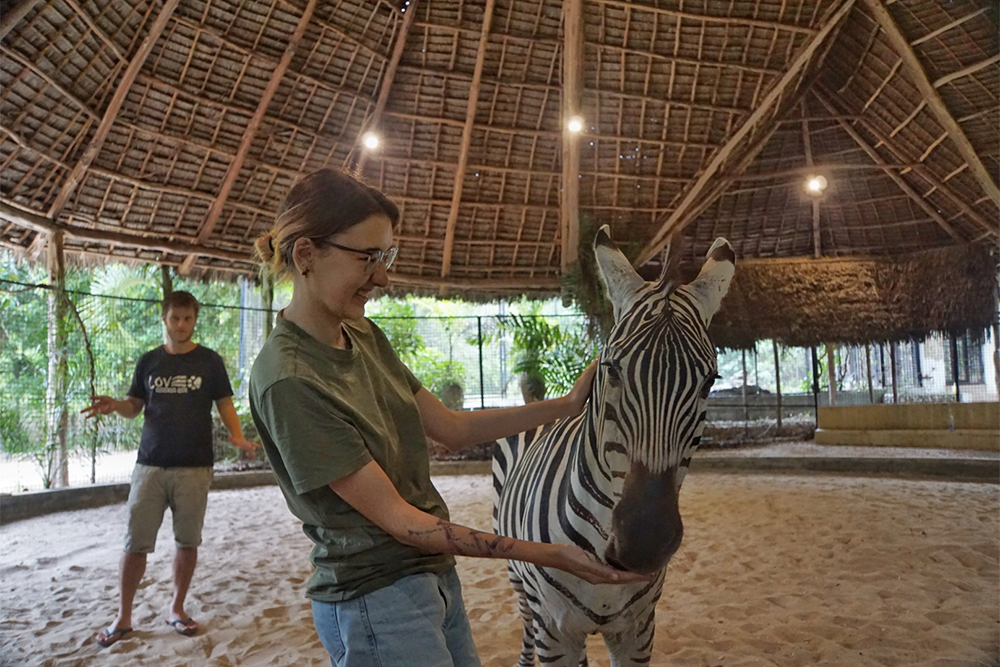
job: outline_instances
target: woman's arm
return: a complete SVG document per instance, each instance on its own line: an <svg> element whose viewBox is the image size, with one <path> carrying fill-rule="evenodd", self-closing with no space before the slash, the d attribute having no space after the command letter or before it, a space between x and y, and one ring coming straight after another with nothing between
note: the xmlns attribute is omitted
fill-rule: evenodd
<svg viewBox="0 0 1000 667"><path fill-rule="evenodd" d="M422 388L415 396L426 435L453 451L468 446L510 436L562 418L578 414L582 411L590 392L597 366L595 360L580 376L569 393L564 397L540 401L522 406L474 411L452 411L442 404L433 394Z"/></svg>
<svg viewBox="0 0 1000 667"><path fill-rule="evenodd" d="M443 553L474 557L519 560L566 571L593 584L606 583L629 583L650 580L646 576L618 570L599 562L575 545L534 543L483 532L446 521L415 508L403 499L377 462L371 461L357 471L329 484L330 488L364 516L400 542L433 553Z"/></svg>

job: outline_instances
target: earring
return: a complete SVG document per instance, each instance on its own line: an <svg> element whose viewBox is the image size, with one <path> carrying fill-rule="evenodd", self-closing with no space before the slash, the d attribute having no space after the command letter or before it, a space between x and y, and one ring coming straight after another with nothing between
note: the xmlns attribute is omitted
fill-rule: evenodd
<svg viewBox="0 0 1000 667"><path fill-rule="evenodd" d="M303 277L307 277L309 275L310 271L310 269L303 269L301 273Z"/></svg>

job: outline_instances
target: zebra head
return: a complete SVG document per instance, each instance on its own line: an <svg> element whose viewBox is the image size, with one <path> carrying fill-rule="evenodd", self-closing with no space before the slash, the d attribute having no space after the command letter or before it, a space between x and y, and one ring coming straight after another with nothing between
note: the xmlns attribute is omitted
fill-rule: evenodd
<svg viewBox="0 0 1000 667"><path fill-rule="evenodd" d="M611 240L607 225L595 237L594 248L598 266L614 308L615 323L600 359L591 408L597 445L593 454L602 459L599 467L608 474L613 497L612 524L603 558L615 567L650 574L663 568L680 545L683 528L678 506L678 494L688 463L700 440L709 392L717 373L716 352L706 331L728 289L734 270L735 253L727 240L719 238L712 245L697 279L688 284L678 284L669 274L669 260L659 281L645 282Z"/></svg>

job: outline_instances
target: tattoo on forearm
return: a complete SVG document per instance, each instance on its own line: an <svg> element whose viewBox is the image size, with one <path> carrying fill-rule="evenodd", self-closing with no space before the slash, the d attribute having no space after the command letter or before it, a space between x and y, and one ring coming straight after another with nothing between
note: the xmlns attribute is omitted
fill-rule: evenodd
<svg viewBox="0 0 1000 667"><path fill-rule="evenodd" d="M410 530L409 534L414 537L443 532L445 539L457 554L471 556L502 557L513 549L515 541L510 538L495 535L464 527L439 519L436 528L423 531Z"/></svg>

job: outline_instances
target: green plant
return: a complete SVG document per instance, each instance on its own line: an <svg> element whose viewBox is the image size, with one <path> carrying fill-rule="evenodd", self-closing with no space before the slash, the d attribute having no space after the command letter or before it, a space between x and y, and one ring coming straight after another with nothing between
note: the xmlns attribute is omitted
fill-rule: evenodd
<svg viewBox="0 0 1000 667"><path fill-rule="evenodd" d="M385 299L379 302L377 312L372 315L384 332L400 358L429 391L452 407L458 407L450 400L454 394L454 385L464 388L466 370L465 365L453 358L453 338L456 333L454 320L450 318L443 320L443 326L448 337L449 349L448 357L439 350L427 348L423 338L419 333L415 306L411 302Z"/></svg>
<svg viewBox="0 0 1000 667"><path fill-rule="evenodd" d="M571 330L551 322L539 314L540 309L536 304L528 314L498 317L498 327L495 336L507 333L512 336L512 349L515 356L514 372L526 376L527 381L536 383L536 398L543 398L549 393L562 395L569 391L579 375L599 352L598 343L588 334L575 330Z"/></svg>

